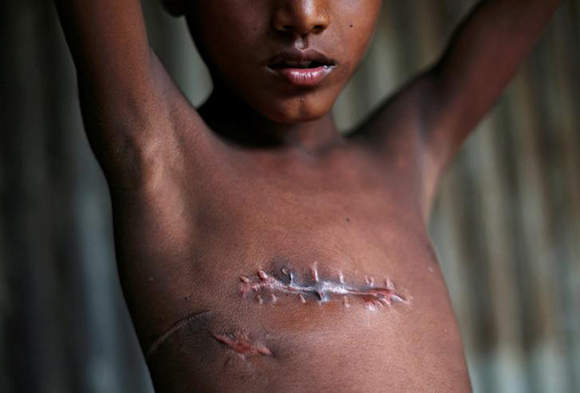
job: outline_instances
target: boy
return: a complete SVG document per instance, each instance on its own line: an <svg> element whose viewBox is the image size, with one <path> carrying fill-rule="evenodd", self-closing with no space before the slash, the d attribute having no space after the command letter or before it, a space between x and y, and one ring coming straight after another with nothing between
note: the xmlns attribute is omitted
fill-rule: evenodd
<svg viewBox="0 0 580 393"><path fill-rule="evenodd" d="M170 0L165 5L175 15L185 15L193 37L210 70L215 91L197 111L184 98L148 46L139 0L55 0L78 72L81 107L89 140L108 180L113 204L117 258L122 286L157 392L299 392L470 391L460 336L426 228L439 177L466 137L497 99L559 5L557 0L483 0L457 31L447 51L436 64L409 83L355 131L343 137L337 130L329 110L363 57L377 20L382 0Z"/></svg>

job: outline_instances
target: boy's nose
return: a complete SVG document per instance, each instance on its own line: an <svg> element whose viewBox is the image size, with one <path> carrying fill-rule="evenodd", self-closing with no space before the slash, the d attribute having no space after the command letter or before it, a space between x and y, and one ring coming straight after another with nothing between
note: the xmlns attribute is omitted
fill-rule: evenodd
<svg viewBox="0 0 580 393"><path fill-rule="evenodd" d="M276 30L282 32L295 34L301 36L319 33L325 30L330 25L330 19L327 4L327 0L284 0L279 2L273 17L273 25Z"/></svg>

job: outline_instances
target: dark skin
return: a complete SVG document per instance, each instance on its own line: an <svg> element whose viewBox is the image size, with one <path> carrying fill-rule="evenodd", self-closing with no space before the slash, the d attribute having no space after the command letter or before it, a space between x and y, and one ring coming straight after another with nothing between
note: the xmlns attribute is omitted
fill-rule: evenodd
<svg viewBox="0 0 580 393"><path fill-rule="evenodd" d="M217 86L208 101L197 110L184 98L149 47L139 0L55 0L78 72L80 98L87 135L109 183L113 205L117 259L124 292L157 392L299 392L470 391L460 337L444 283L426 228L439 178L465 139L498 98L560 4L557 0L483 0L461 25L441 59L402 88L357 129L344 137L338 132L329 110L362 59L377 21L381 0L257 0L168 1L172 13L185 15ZM264 69L268 59L287 48L313 48L336 60L331 75L315 88L296 87L270 78ZM351 289L346 296L325 295L320 282Z"/></svg>

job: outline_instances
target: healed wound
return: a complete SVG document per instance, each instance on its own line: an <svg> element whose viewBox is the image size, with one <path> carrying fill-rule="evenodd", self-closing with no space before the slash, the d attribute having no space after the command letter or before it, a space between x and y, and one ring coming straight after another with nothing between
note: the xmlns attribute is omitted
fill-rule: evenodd
<svg viewBox="0 0 580 393"><path fill-rule="evenodd" d="M359 287L346 283L343 274L339 272L337 281L320 279L316 265L302 279L295 273L288 268L284 267L272 274L268 274L264 270L260 270L253 276L241 276L240 291L242 295L254 298L259 304L267 303L276 303L281 296L297 298L303 303L310 301L316 301L323 303L335 300L342 301L345 307L349 307L352 299L358 299L370 308L381 306L390 305L395 302L407 303L407 299L398 293L394 285L389 279L385 278L381 284L377 285L373 277L366 277L366 285Z"/></svg>
<svg viewBox="0 0 580 393"><path fill-rule="evenodd" d="M272 352L264 345L252 343L252 341L246 333L236 333L231 335L217 334L211 333L212 337L217 341L225 345L239 354L244 359L247 357L263 355L264 356L273 356Z"/></svg>

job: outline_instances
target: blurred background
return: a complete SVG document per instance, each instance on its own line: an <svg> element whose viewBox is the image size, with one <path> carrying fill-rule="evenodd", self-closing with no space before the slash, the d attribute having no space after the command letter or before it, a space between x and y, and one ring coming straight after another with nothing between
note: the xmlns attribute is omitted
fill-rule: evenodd
<svg viewBox="0 0 580 393"><path fill-rule="evenodd" d="M441 186L431 229L463 334L472 383L476 392L580 392L580 59L580 0L567 0L540 43L498 105L463 150ZM151 393L152 388L120 290L114 259L110 201L104 178L90 150L81 124L73 66L51 1L7 0L0 1L0 332L0 393L25 392ZM336 115L342 129L349 129L395 89L438 56L455 25L473 4L472 0L385 0L376 38L365 62L337 104ZM157 0L143 0L151 43L170 71L194 104L203 102L212 86L186 31L184 21L169 18L161 11Z"/></svg>

